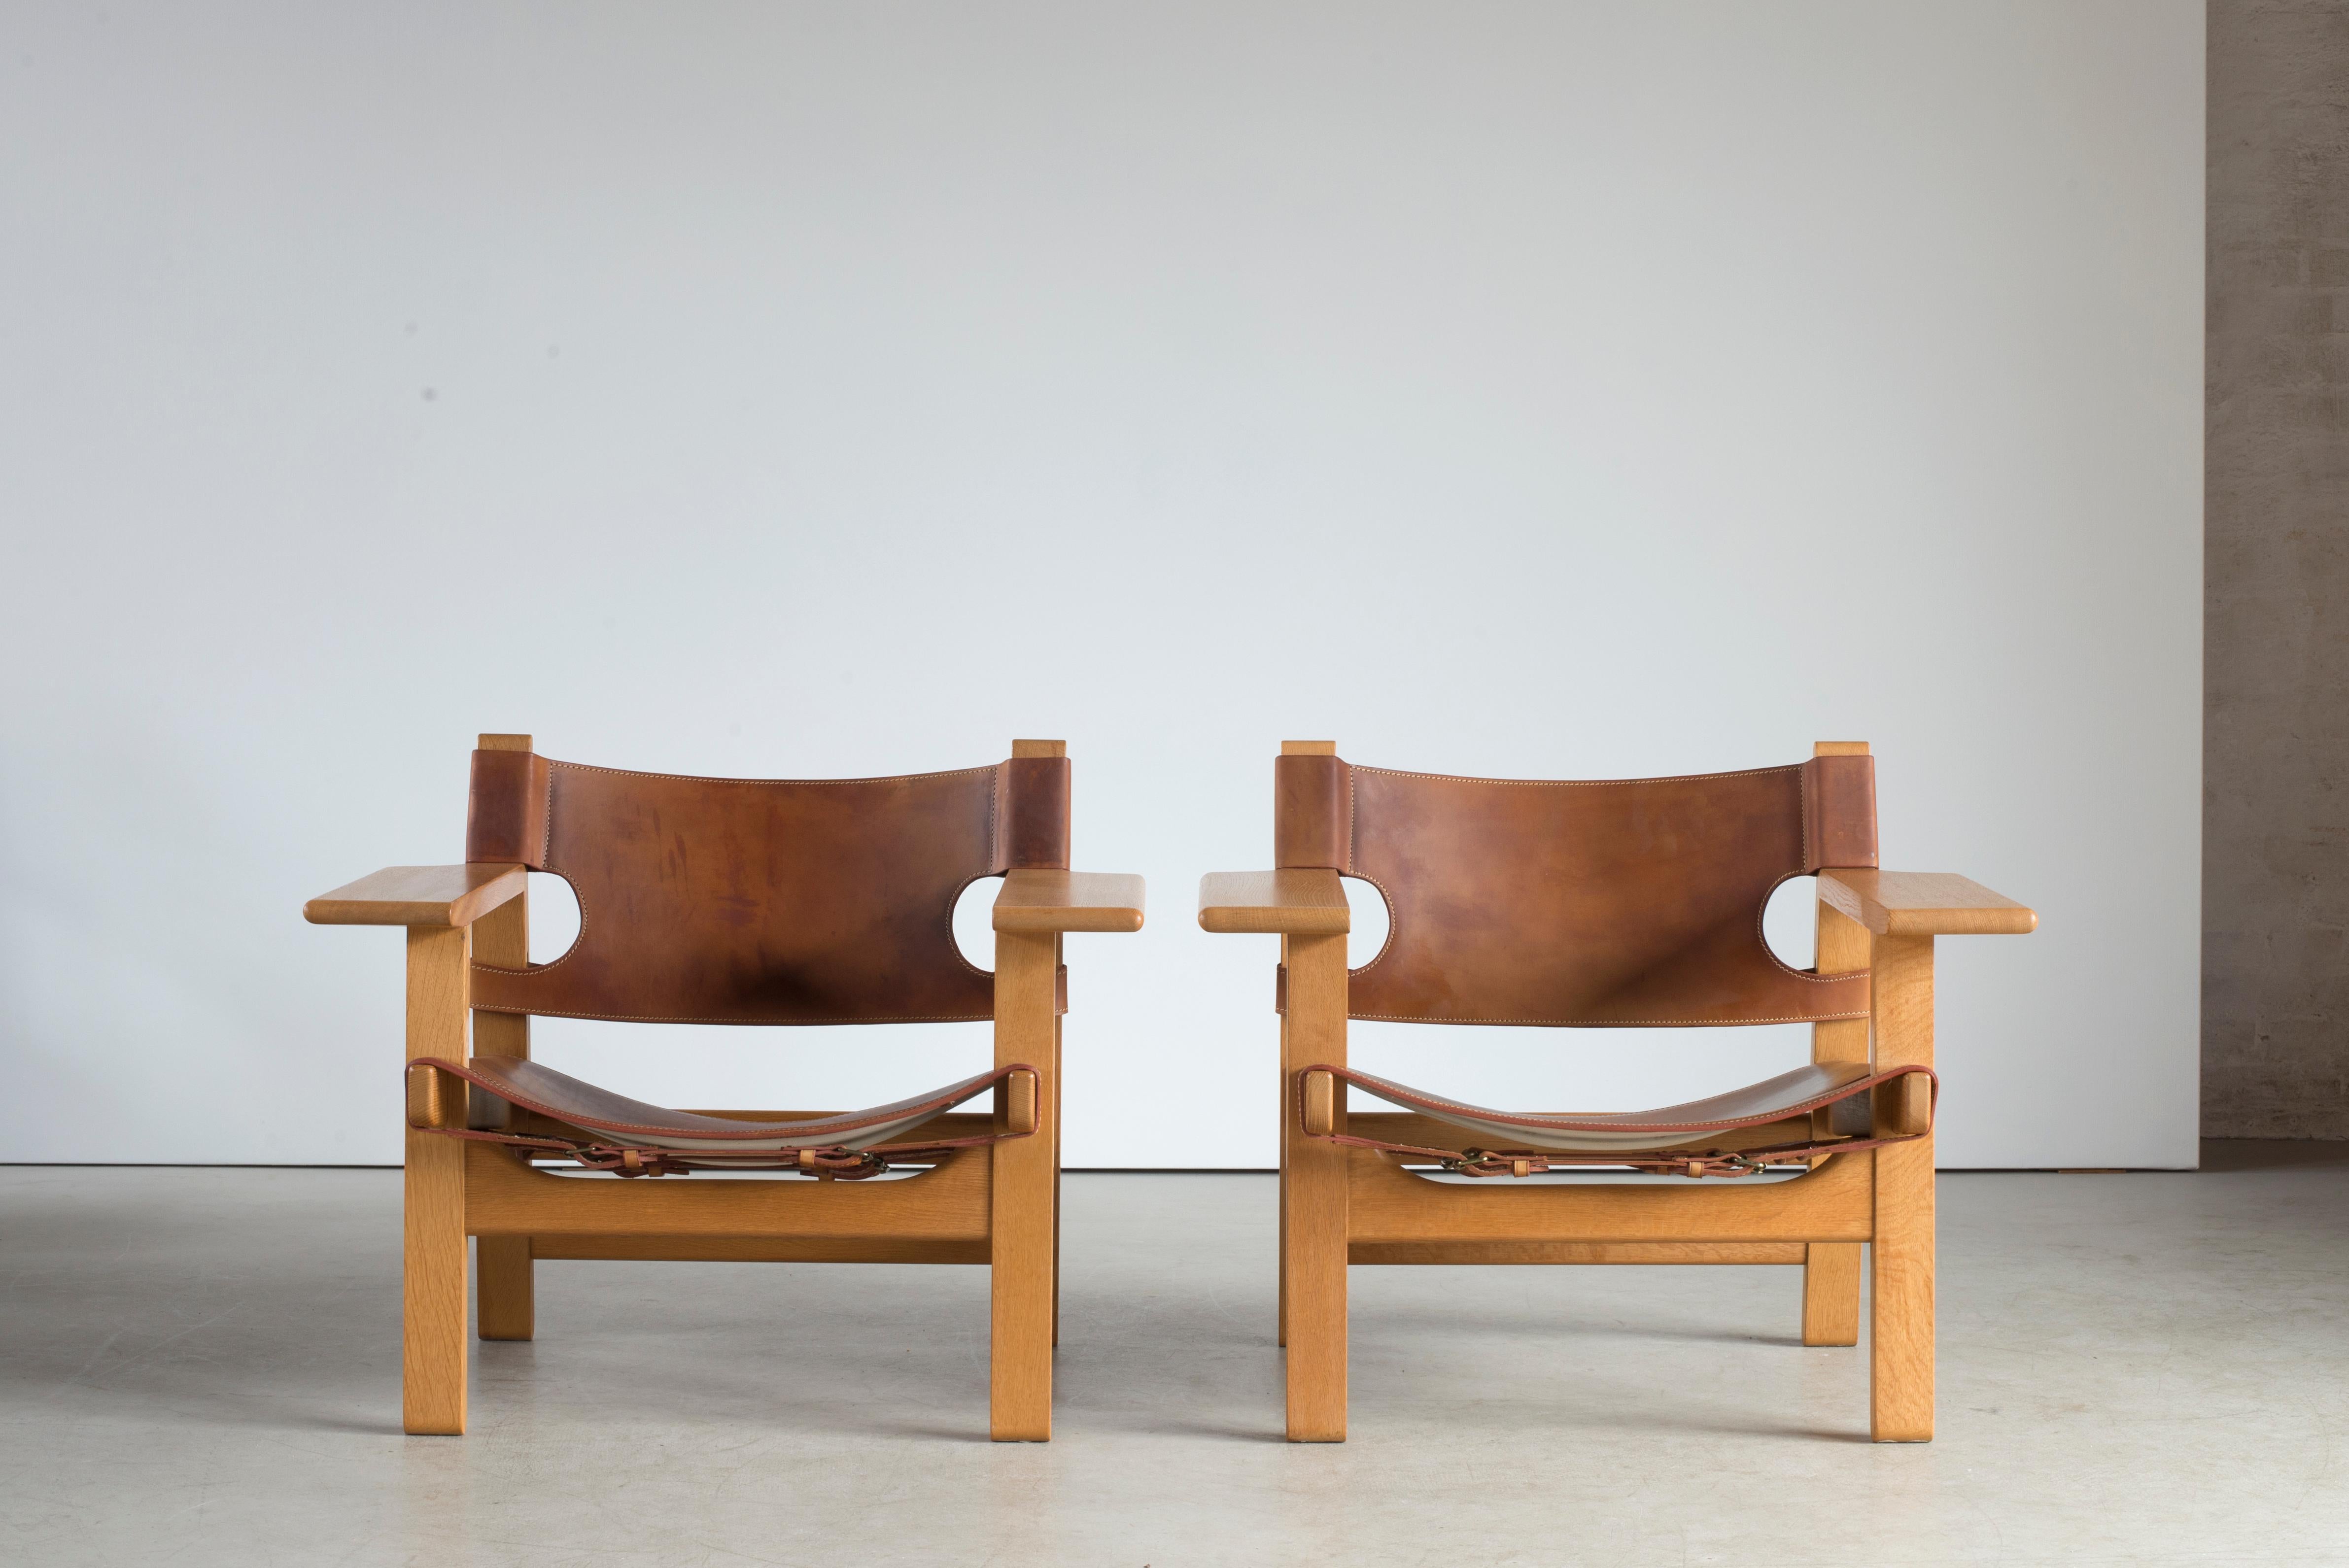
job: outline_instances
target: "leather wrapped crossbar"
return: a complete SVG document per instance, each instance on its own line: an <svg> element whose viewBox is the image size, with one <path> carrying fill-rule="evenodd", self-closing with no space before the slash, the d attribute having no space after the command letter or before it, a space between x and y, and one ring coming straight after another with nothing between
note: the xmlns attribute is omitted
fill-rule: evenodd
<svg viewBox="0 0 2349 1568"><path fill-rule="evenodd" d="M879 1174L895 1162L925 1162L951 1151L1033 1134L1038 1125L1038 1074L1027 1064L1010 1064L921 1096L865 1110L782 1121L753 1121L700 1115L637 1101L526 1059L479 1056L463 1063L422 1057L409 1062L409 1124L419 1131L502 1145L625 1176L685 1174L697 1170L792 1170L821 1178L862 1179ZM516 1108L588 1136L534 1136L486 1129L431 1125L432 1072L449 1073ZM988 1133L958 1138L893 1143L885 1140L1001 1085L1005 1102L1003 1124Z"/></svg>
<svg viewBox="0 0 2349 1568"><path fill-rule="evenodd" d="M1325 1141L1372 1150L1468 1176L1526 1176L1561 1168L1608 1167L1692 1177L1739 1177L1773 1166L1805 1163L1826 1155L1879 1148L1929 1134L1938 1095L1938 1076L1921 1065L1875 1070L1861 1063L1818 1063L1707 1099L1643 1112L1541 1114L1500 1111L1435 1096L1371 1075L1321 1063L1300 1069L1297 1087L1301 1131ZM1921 1107L1913 1113L1896 1101L1893 1130L1868 1138L1821 1138L1735 1150L1710 1147L1724 1135L1802 1116L1914 1078L1924 1084ZM1499 1147L1445 1149L1353 1136L1335 1131L1335 1085L1345 1082L1394 1106L1497 1140Z"/></svg>

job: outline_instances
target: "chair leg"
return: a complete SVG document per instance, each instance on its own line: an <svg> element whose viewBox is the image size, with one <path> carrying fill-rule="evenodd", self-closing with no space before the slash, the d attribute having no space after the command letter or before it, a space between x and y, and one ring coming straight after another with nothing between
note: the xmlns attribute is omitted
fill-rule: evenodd
<svg viewBox="0 0 2349 1568"><path fill-rule="evenodd" d="M1806 1255L1802 1335L1806 1346L1852 1346L1858 1343L1863 1264L1862 1243L1810 1243ZM1846 973L1872 966L1873 937L1868 928L1822 900L1816 905L1816 966L1818 973ZM1812 1059L1820 1063L1868 1063L1871 1060L1870 1021L1865 1017L1825 1021L1813 1026ZM1817 756L1867 754L1865 744L1826 742L1815 748ZM1812 1114L1812 1132L1824 1138L1834 1131L1832 1112L1819 1111Z"/></svg>
<svg viewBox="0 0 2349 1568"><path fill-rule="evenodd" d="M997 939L996 1049L999 1066L1025 1061L1043 1072L1037 1097L1040 1125L1033 1136L1006 1140L989 1147L991 1283L990 1437L996 1441L1047 1441L1050 1437L1056 1283L1057 1075L1050 1072L1056 1021L1054 1005L1058 940L1053 934L999 933Z"/></svg>
<svg viewBox="0 0 2349 1568"><path fill-rule="evenodd" d="M1858 1341L1861 1295L1863 1243L1812 1243L1806 1247L1802 1318L1802 1343L1813 1346L1854 1346Z"/></svg>
<svg viewBox="0 0 2349 1568"><path fill-rule="evenodd" d="M1053 1254L1052 1259L1052 1324L1051 1343L1055 1348L1061 1342L1061 1225L1062 1217L1061 1090L1061 1023L1056 1016L1054 1026L1054 1044L1051 1066L1053 1105L1051 1109L1053 1147L1052 1168Z"/></svg>
<svg viewBox="0 0 2349 1568"><path fill-rule="evenodd" d="M1289 1289L1288 1268L1288 1172L1285 1155L1278 1177L1278 1202L1279 1212L1277 1323L1277 1346L1286 1347L1288 1342L1288 1304Z"/></svg>
<svg viewBox="0 0 2349 1568"><path fill-rule="evenodd" d="M403 1425L409 1434L458 1435L466 1429L468 1250L465 1228L465 1143L418 1129L462 1125L466 1087L451 1075L426 1070L409 1076L403 1206ZM466 1056L469 1003L470 936L466 927L413 927L409 931L406 1043L409 1057L431 1057L460 1060Z"/></svg>
<svg viewBox="0 0 2349 1568"><path fill-rule="evenodd" d="M1924 1442L1934 1436L1935 1379L1935 1222L1930 1139L1873 1151L1878 1163L1874 1240L1871 1245L1871 1436L1878 1442Z"/></svg>
<svg viewBox="0 0 2349 1568"><path fill-rule="evenodd" d="M1040 1160L1020 1158L1025 1153L1049 1155L1049 1145L1037 1139L1009 1140L995 1146L991 1283L990 1437L997 1441L1047 1441L1051 1436L1054 1283L1050 1175Z"/></svg>
<svg viewBox="0 0 2349 1568"><path fill-rule="evenodd" d="M1878 1442L1923 1442L1933 1438L1935 1391L1935 1226L1934 1140L1930 1133L1875 1150L1873 1239L1871 1243L1871 1434ZM1877 1066L1931 1063L1933 1053L1933 938L1882 935L1875 940L1871 969L1871 1007ZM1912 1078L1877 1091L1874 1122L1878 1133L1918 1133L1929 1113L1914 1091L1922 1081Z"/></svg>
<svg viewBox="0 0 2349 1568"><path fill-rule="evenodd" d="M1277 1201L1278 1225L1278 1245L1277 1324L1277 1345L1285 1347L1288 1342L1288 1172L1294 1137L1287 1069L1283 1068L1281 1087L1278 1088L1274 1102L1279 1107L1280 1119L1277 1147L1279 1160Z"/></svg>
<svg viewBox="0 0 2349 1568"><path fill-rule="evenodd" d="M534 1298L531 1244L527 1236L482 1236L475 1243L476 1333L484 1341L528 1341L534 1336ZM486 964L518 968L529 965L527 892L482 916L471 929L472 957ZM530 1054L531 1019L525 1015L482 1013L472 1018L471 1055L527 1059ZM532 738L523 735L488 734L480 737L482 750L530 751ZM485 1108L493 1108L494 1120L475 1125L503 1126L506 1112L502 1103L483 1098Z"/></svg>
<svg viewBox="0 0 2349 1568"><path fill-rule="evenodd" d="M1348 1360L1347 1198L1344 1149L1325 1144L1304 1148L1302 1140L1288 1180L1283 1273L1287 1284L1287 1437L1293 1441L1342 1441L1346 1438Z"/></svg>
<svg viewBox="0 0 2349 1568"><path fill-rule="evenodd" d="M475 1242L476 1316L478 1336L484 1341L529 1341L534 1335L534 1276L530 1239L526 1236L481 1236Z"/></svg>
<svg viewBox="0 0 2349 1568"><path fill-rule="evenodd" d="M1349 1150L1299 1132L1296 1074L1315 1061L1343 1064L1347 986L1344 936L1285 938L1288 985L1283 1048L1285 1073L1281 1097L1287 1159L1283 1185L1283 1310L1287 1360L1287 1435L1291 1441L1342 1441L1346 1438L1348 1353ZM1342 1132L1343 1098L1335 1110Z"/></svg>
<svg viewBox="0 0 2349 1568"><path fill-rule="evenodd" d="M411 1130L407 1134L404 1216L403 1320L403 1426L409 1434L460 1435L466 1430L467 1346L466 1324L468 1255L463 1221L463 1142Z"/></svg>

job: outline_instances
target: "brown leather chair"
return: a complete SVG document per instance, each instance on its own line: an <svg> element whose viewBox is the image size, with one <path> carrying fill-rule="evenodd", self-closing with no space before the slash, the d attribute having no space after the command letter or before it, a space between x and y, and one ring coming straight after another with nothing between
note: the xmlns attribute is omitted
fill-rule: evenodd
<svg viewBox="0 0 2349 1568"><path fill-rule="evenodd" d="M1775 1264L1805 1266L1804 1344L1857 1343L1862 1245L1872 1261L1872 1434L1878 1441L1929 1441L1933 1429L1933 941L1936 934L2029 933L2034 913L1960 876L1878 871L1873 765L1864 743L1822 743L1803 765L1691 777L1589 782L1470 779L1348 765L1328 742L1287 742L1275 767L1276 871L1210 874L1201 885L1200 923L1207 931L1281 934L1281 1343L1287 1346L1287 1435L1294 1441L1344 1440L1349 1264ZM1612 1027L1812 1024L1812 1065L1707 1100L1633 1114L1520 1113L1472 1106L1348 1068L1347 1020ZM1817 874L1817 966L1796 972L1767 949L1761 915L1779 883ZM1386 946L1350 974L1343 873L1375 883L1391 912ZM1515 1181L1575 1169L1680 1175L1687 1183ZM1350 1086L1395 1109L1350 1113Z"/></svg>
<svg viewBox="0 0 2349 1568"><path fill-rule="evenodd" d="M739 780L631 772L554 761L533 753L530 737L485 735L474 755L466 864L388 869L308 903L311 922L408 927L403 1400L408 1432L460 1434L466 1423L467 1236L478 1238L478 1331L483 1339L531 1338L534 1258L607 1258L983 1264L992 1265L991 1435L999 1440L1048 1440L1057 1309L1061 934L1140 929L1142 879L1069 872L1070 769L1061 741L1015 741L1010 760L962 771L843 780ZM530 1060L531 1016L639 1021L779 1026L993 1020L994 1068L938 1089L863 1112L675 1111L625 1099ZM546 965L527 959L526 870L561 874L578 895L581 931L570 950ZM989 874L1004 878L994 905L998 965L991 975L962 960L950 923L961 891ZM809 1180L645 1180L727 1170L799 1172ZM561 1178L535 1168L552 1161L611 1172L615 1180ZM895 1164L917 1170L901 1180L862 1182ZM991 1094L987 1112L955 1114L953 1107Z"/></svg>

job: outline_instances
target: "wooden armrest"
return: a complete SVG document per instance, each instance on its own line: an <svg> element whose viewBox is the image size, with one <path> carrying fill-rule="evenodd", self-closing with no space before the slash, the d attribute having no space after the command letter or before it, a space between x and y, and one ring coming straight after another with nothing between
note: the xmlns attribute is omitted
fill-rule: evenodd
<svg viewBox="0 0 2349 1568"><path fill-rule="evenodd" d="M527 870L519 864L462 864L457 865L387 868L306 903L304 916L311 923L450 927L465 926L526 891Z"/></svg>
<svg viewBox="0 0 2349 1568"><path fill-rule="evenodd" d="M1891 935L2018 934L2033 932L2038 920L2035 912L1959 874L1843 869L1825 869L1817 874L1820 899L1874 933Z"/></svg>
<svg viewBox="0 0 2349 1568"><path fill-rule="evenodd" d="M1327 869L1288 869L1272 871L1209 873L1201 880L1198 922L1206 932L1237 934L1341 934L1350 931L1350 914L1338 872Z"/></svg>
<svg viewBox="0 0 2349 1568"><path fill-rule="evenodd" d="M1144 881L1141 876L1117 873L1086 873L1043 870L1012 870L1006 873L1003 887L993 905L992 927L999 932L1032 933L1079 932L1133 932L1143 928L1144 914Z"/></svg>

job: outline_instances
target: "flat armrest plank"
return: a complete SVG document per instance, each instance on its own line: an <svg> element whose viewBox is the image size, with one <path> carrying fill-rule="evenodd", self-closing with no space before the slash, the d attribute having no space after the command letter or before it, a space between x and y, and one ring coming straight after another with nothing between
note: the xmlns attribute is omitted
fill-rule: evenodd
<svg viewBox="0 0 2349 1568"><path fill-rule="evenodd" d="M311 923L450 927L466 925L526 891L527 872L522 865L492 863L387 868L306 903L304 916Z"/></svg>
<svg viewBox="0 0 2349 1568"><path fill-rule="evenodd" d="M1327 869L1288 869L1270 871L1209 873L1201 879L1198 920L1205 931L1231 934L1341 934L1350 931L1350 916L1339 872Z"/></svg>
<svg viewBox="0 0 2349 1568"><path fill-rule="evenodd" d="M1141 876L1118 873L1091 873L1040 870L1011 870L1005 874L1004 884L993 905L992 926L998 932L1133 932L1143 928L1144 914L1144 880Z"/></svg>
<svg viewBox="0 0 2349 1568"><path fill-rule="evenodd" d="M1819 897L1833 907L1874 933L1891 935L2018 934L2033 933L2038 921L2035 912L1959 874L1828 868L1818 872Z"/></svg>

